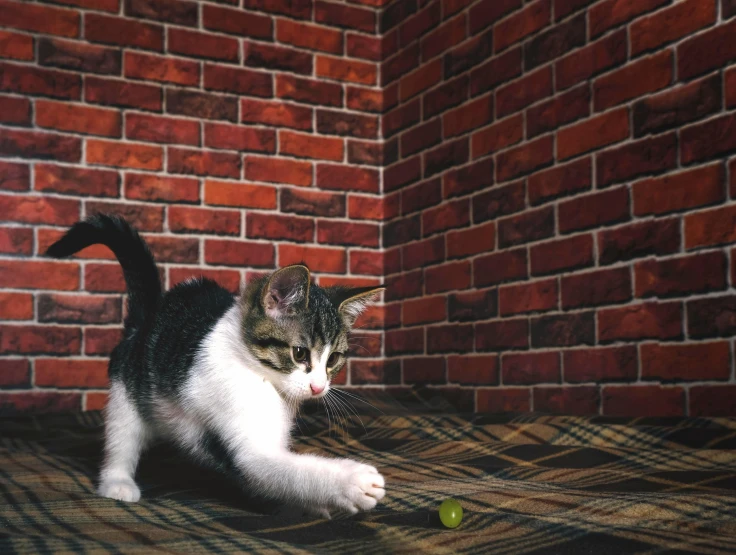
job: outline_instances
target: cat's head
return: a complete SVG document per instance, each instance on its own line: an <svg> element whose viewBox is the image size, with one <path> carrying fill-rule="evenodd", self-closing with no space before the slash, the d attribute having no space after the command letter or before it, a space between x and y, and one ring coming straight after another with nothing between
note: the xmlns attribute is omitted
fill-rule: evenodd
<svg viewBox="0 0 736 555"><path fill-rule="evenodd" d="M293 265L278 270L271 275L251 283L243 293L244 315L241 331L246 347L258 363L262 373L287 399L298 401L325 396L332 380L346 363L349 348L348 341L349 331L368 302L376 298L383 288L377 287L356 288L334 287L323 288L311 283L309 269L303 265Z"/></svg>

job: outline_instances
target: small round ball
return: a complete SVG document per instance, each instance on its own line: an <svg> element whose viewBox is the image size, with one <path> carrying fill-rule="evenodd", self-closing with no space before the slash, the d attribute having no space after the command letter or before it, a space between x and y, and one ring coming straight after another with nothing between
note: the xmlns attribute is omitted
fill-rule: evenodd
<svg viewBox="0 0 736 555"><path fill-rule="evenodd" d="M463 516L463 510L459 502L453 499L447 499L440 504L439 512L440 520L445 527L450 528L456 528L461 523Z"/></svg>

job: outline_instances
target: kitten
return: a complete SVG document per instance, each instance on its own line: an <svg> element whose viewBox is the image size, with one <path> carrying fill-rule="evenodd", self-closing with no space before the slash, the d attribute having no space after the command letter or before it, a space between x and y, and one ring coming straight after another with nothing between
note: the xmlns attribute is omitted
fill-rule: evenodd
<svg viewBox="0 0 736 555"><path fill-rule="evenodd" d="M128 291L128 310L122 340L111 354L109 368L111 387L105 414L105 455L98 492L102 496L135 503L141 496L133 477L142 451L157 437L169 438L199 461L235 475L241 483L255 493L327 518L338 512L354 513L373 508L384 496L384 479L374 467L351 460L292 453L289 449L290 435L299 403L327 395L333 378L346 363L349 330L367 303L380 292L381 288L323 288L310 283L310 271L303 265L288 266L246 285L239 301L232 294L208 279L188 280L163 293L157 266L144 240L123 219L98 214L74 225L61 239L49 247L47 255L57 258L67 257L92 244L108 245L121 264Z"/></svg>

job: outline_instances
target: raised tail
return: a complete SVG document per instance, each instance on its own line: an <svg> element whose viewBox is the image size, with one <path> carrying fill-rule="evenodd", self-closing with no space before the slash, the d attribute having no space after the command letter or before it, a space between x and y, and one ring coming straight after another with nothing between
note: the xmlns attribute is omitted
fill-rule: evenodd
<svg viewBox="0 0 736 555"><path fill-rule="evenodd" d="M90 217L73 225L63 237L49 247L46 253L49 257L60 258L67 257L93 244L102 244L110 248L117 258L122 268L128 291L128 321L139 327L155 310L162 293L160 277L153 257L147 245L137 232L123 218L101 214Z"/></svg>

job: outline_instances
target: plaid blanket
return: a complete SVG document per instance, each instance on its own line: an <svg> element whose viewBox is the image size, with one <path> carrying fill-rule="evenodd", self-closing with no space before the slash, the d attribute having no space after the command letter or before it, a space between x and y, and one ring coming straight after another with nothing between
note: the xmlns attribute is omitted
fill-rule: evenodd
<svg viewBox="0 0 736 555"><path fill-rule="evenodd" d="M138 476L144 498L136 505L98 498L93 492L101 451L102 420L97 413L0 419L0 552L31 553L62 552L178 553L191 552L327 553L542 553L546 554L699 553L736 553L736 419L619 419L592 417L468 415L454 412L446 406L423 402L418 406L395 402L371 401L383 411L343 420L344 431L328 431L325 414L309 414L300 418L296 450L359 458L377 466L387 478L387 498L373 512L331 521L301 518L247 498L222 477L191 465L169 448L157 447L142 461ZM453 531L442 527L436 514L439 503L450 496L460 501L466 514L461 525Z"/></svg>

